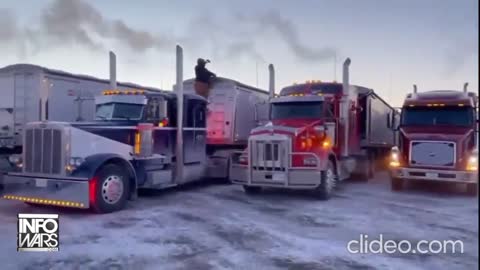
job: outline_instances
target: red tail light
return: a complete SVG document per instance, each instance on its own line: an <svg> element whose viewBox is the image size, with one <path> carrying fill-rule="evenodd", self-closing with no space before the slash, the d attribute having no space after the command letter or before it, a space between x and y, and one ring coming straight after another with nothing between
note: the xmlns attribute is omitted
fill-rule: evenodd
<svg viewBox="0 0 480 270"><path fill-rule="evenodd" d="M97 177L94 177L89 180L89 199L90 205L94 205L96 203L97 199L96 191L97 185L98 180Z"/></svg>

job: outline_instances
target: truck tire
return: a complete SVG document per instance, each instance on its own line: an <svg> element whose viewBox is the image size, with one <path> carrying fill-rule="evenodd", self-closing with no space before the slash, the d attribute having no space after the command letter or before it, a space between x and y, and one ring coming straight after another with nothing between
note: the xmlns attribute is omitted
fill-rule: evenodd
<svg viewBox="0 0 480 270"><path fill-rule="evenodd" d="M321 172L321 178L320 185L316 188L316 192L317 196L320 200L326 200L330 199L335 187L337 181L337 177L333 163L330 161L328 161L327 166L325 170Z"/></svg>
<svg viewBox="0 0 480 270"><path fill-rule="evenodd" d="M404 181L403 179L397 178L392 177L391 180L391 190L394 191L401 191L403 189Z"/></svg>
<svg viewBox="0 0 480 270"><path fill-rule="evenodd" d="M257 186L250 186L244 185L243 188L245 193L251 195L260 193L262 190L262 188Z"/></svg>
<svg viewBox="0 0 480 270"><path fill-rule="evenodd" d="M125 208L130 190L128 175L122 167L114 164L108 164L104 166L96 173L95 178L97 182L95 193L96 191L95 201L93 202L92 209L97 213L108 213L118 211Z"/></svg>
<svg viewBox="0 0 480 270"><path fill-rule="evenodd" d="M477 196L478 192L478 183L468 183L466 186L467 194L470 196Z"/></svg>

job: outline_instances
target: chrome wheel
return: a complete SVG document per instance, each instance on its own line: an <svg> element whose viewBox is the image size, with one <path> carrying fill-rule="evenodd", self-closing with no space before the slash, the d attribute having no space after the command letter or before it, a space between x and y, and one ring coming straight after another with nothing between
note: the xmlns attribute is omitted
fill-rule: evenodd
<svg viewBox="0 0 480 270"><path fill-rule="evenodd" d="M114 204L118 202L122 197L124 190L124 185L122 180L119 176L115 175L111 175L107 177L103 183L101 193L102 191L102 197L105 202L109 204Z"/></svg>

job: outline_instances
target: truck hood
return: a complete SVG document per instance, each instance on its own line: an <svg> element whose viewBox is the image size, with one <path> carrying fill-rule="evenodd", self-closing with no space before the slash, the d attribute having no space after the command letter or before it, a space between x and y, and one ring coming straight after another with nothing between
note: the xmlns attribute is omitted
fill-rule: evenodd
<svg viewBox="0 0 480 270"><path fill-rule="evenodd" d="M103 126L107 127L120 126L136 126L136 122L130 121L124 120L126 121L102 121L82 122L75 122L69 123L71 126L79 128L97 127L101 127Z"/></svg>
<svg viewBox="0 0 480 270"><path fill-rule="evenodd" d="M315 119L316 120L308 119L286 119L282 120L272 120L272 124L276 126L280 126L296 128L303 128L311 125L318 124L323 121L319 120Z"/></svg>
<svg viewBox="0 0 480 270"><path fill-rule="evenodd" d="M466 165L467 155L470 153L472 145L469 141L473 139L474 133L473 129L468 127L458 127L436 126L434 127L403 127L400 129L402 138L403 137L410 141L414 140L437 141L447 141L456 143L457 169L464 169ZM404 144L404 159L408 161L408 153L412 150L407 146L410 144Z"/></svg>
<svg viewBox="0 0 480 270"><path fill-rule="evenodd" d="M474 131L468 127L455 127L435 126L433 127L402 127L400 130L403 136L404 136L410 140L430 140L449 141L453 141L459 143L466 139L469 134Z"/></svg>
<svg viewBox="0 0 480 270"><path fill-rule="evenodd" d="M252 135L264 133L276 133L287 134L295 136L300 133L305 129L310 126L320 124L324 121L320 120L299 119L289 120L272 120L269 124L253 129L251 133Z"/></svg>

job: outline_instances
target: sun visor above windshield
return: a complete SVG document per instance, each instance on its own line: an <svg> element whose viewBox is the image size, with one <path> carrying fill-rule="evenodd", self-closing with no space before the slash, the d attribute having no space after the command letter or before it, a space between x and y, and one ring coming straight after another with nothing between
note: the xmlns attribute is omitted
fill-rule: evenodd
<svg viewBox="0 0 480 270"><path fill-rule="evenodd" d="M324 101L324 97L323 96L309 95L306 95L302 96L283 96L275 98L271 100L271 103L275 103L294 102L315 102Z"/></svg>
<svg viewBox="0 0 480 270"><path fill-rule="evenodd" d="M118 103L143 104L142 105L147 103L147 98L143 95L101 95L103 96L99 96L95 97L95 104Z"/></svg>
<svg viewBox="0 0 480 270"><path fill-rule="evenodd" d="M283 88L280 92L280 96L284 96L298 94L333 94L335 95L342 94L342 84L336 83L332 83L313 81L306 82L308 83L294 85Z"/></svg>

